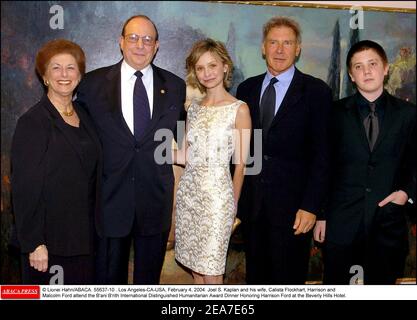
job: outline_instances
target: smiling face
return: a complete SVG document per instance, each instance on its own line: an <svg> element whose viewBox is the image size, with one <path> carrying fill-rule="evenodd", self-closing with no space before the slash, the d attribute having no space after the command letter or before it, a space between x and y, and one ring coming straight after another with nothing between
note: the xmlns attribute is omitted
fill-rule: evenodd
<svg viewBox="0 0 417 320"><path fill-rule="evenodd" d="M124 35L120 37L119 42L125 61L133 68L137 70L143 69L150 64L158 49L159 43L156 39L156 31L152 23L148 20L144 18L134 18L126 25ZM141 37L145 36L150 36L153 40L151 44L144 44L142 38L140 38L137 42L133 43L129 42L125 37L131 34L135 34Z"/></svg>
<svg viewBox="0 0 417 320"><path fill-rule="evenodd" d="M269 72L275 76L279 75L289 69L294 64L296 59L300 53L301 47L297 40L295 32L289 27L281 26L279 27L273 27L268 33L262 45L262 52L265 58Z"/></svg>
<svg viewBox="0 0 417 320"><path fill-rule="evenodd" d="M62 97L72 96L74 90L80 81L81 80L81 76L76 59L70 54L64 53L62 54L58 54L52 57L49 62L46 68L46 71L43 77L44 82L48 84L48 94L55 95Z"/></svg>
<svg viewBox="0 0 417 320"><path fill-rule="evenodd" d="M222 87L225 74L228 69L227 65L223 63L219 56L215 53L207 51L197 60L195 67L195 73L198 80L206 89L211 89L221 85Z"/></svg>
<svg viewBox="0 0 417 320"><path fill-rule="evenodd" d="M361 94L365 96L373 96L378 97L382 93L383 89L384 78L388 73L388 64L384 63L383 61L374 49L367 49L362 51L358 52L353 55L350 63L349 74L351 79L356 85Z"/></svg>

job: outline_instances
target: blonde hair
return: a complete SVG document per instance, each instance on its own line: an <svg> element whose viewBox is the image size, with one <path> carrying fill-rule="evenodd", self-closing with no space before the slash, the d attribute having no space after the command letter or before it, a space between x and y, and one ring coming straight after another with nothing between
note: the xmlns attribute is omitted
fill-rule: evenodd
<svg viewBox="0 0 417 320"><path fill-rule="evenodd" d="M206 89L198 80L195 71L195 67L197 62L204 53L208 52L217 54L220 58L223 63L228 66L226 73L223 80L223 84L225 88L229 88L231 86L232 78L233 67L233 63L227 50L222 42L207 38L208 39L201 40L195 43L191 49L189 54L186 60L186 71L187 69L186 83L193 88L198 88L201 93L205 93Z"/></svg>

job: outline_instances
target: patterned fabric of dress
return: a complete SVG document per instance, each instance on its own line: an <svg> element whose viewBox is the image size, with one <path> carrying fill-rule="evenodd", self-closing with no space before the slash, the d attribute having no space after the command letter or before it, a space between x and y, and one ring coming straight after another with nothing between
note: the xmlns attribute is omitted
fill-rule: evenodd
<svg viewBox="0 0 417 320"><path fill-rule="evenodd" d="M233 187L229 164L234 151L235 141L235 120L238 108L243 102L239 100L231 104L217 107L204 106L193 103L189 108L187 114L187 124L188 128L187 137L187 163L183 174L180 180L177 191L176 214L175 255L178 262L196 272L206 275L224 275L228 245L235 214L235 209Z"/></svg>

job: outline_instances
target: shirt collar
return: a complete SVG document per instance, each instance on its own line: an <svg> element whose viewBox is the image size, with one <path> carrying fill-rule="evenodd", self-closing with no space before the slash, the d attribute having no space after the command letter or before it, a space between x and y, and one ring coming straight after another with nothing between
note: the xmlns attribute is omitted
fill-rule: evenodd
<svg viewBox="0 0 417 320"><path fill-rule="evenodd" d="M361 95L359 91L357 91L356 98L356 103L362 116L365 117L369 114L369 103L371 102ZM379 114L383 115L385 110L386 100L387 95L385 89L382 94L374 101L373 101L376 105L376 109Z"/></svg>
<svg viewBox="0 0 417 320"><path fill-rule="evenodd" d="M368 106L371 101L369 101L364 97L360 93L358 90L356 101L359 106L360 107L364 107L368 108ZM376 104L376 108L381 107L382 107L386 104L385 103L386 94L385 89L380 96L374 101L372 101Z"/></svg>
<svg viewBox="0 0 417 320"><path fill-rule="evenodd" d="M124 80L136 80L136 76L134 75L137 70L132 67L124 60L123 61L121 67L121 75ZM152 68L150 64L149 65L145 67L146 68L140 70L145 78L152 72Z"/></svg>
<svg viewBox="0 0 417 320"><path fill-rule="evenodd" d="M288 86L291 82L293 78L295 71L295 67L293 64L289 69L282 73L274 77L282 84ZM267 70L265 81L267 83L271 82L270 81L274 76Z"/></svg>

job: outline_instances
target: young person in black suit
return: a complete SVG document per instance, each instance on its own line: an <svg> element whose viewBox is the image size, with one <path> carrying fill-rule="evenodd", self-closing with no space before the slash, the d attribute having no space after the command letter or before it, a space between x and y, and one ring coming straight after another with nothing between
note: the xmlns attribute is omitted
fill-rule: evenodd
<svg viewBox="0 0 417 320"><path fill-rule="evenodd" d="M325 220L318 221L314 233L315 239L320 242L326 241L324 256L324 284L337 284L362 283L369 284L395 284L396 278L402 274L407 250L408 236L405 212L406 201L415 202L416 192L415 143L416 106L395 97L384 90L384 80L388 73L389 67L387 57L383 48L374 41L364 40L353 45L348 53L346 62L351 80L356 84L358 92L335 103L332 118L332 180Z"/></svg>
<svg viewBox="0 0 417 320"><path fill-rule="evenodd" d="M262 169L258 175L248 175L245 179L239 204L239 215L245 228L247 284L304 284L307 277L312 228L320 211L327 187L328 171L328 138L327 134L328 116L332 104L331 90L323 81L301 72L294 65L301 51L301 32L298 24L294 20L284 17L274 17L264 25L263 34L262 53L267 63L267 72L244 81L237 89L237 98L246 102L249 106L254 129L262 129L262 141L252 138L251 156L254 150L254 144L262 143Z"/></svg>
<svg viewBox="0 0 417 320"><path fill-rule="evenodd" d="M39 102L19 118L13 138L11 155L12 171L12 197L17 229L17 234L22 254L22 272L23 284L49 284L53 275L62 280L52 283L65 284L94 284L94 213L97 207L98 183L101 153L100 144L92 123L87 114L73 99L73 93L85 71L85 56L83 50L75 43L62 39L47 42L39 51L36 58L36 69L46 88L46 93ZM57 271L47 272L54 264L63 268Z"/></svg>
<svg viewBox="0 0 417 320"><path fill-rule="evenodd" d="M94 122L103 148L103 167L100 222L100 236L98 252L98 282L108 284L126 284L128 279L128 264L130 247L133 237L134 247L134 284L158 284L162 268L171 221L174 181L172 165L169 161L159 164L155 158L161 142L154 138L156 132L160 129L175 131L177 120L184 117L185 87L184 81L175 75L152 64L153 59L159 47L158 32L153 22L147 16L139 15L129 18L124 24L119 41L120 48L123 53L123 60L114 65L89 72L80 84L77 95L80 102L86 107ZM171 155L171 137L166 142Z"/></svg>

